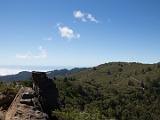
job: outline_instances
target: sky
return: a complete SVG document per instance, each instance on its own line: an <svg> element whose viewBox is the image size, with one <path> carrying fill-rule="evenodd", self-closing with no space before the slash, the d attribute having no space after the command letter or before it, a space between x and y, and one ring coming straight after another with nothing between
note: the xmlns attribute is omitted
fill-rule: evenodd
<svg viewBox="0 0 160 120"><path fill-rule="evenodd" d="M155 63L160 61L160 10L160 0L0 0L0 65L10 65L41 66L67 66L84 67L93 66L107 62L118 61L134 62Z"/></svg>

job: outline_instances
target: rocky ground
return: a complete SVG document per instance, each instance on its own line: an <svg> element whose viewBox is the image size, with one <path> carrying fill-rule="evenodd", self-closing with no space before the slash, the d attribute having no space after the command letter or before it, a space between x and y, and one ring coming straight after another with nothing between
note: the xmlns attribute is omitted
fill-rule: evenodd
<svg viewBox="0 0 160 120"><path fill-rule="evenodd" d="M34 96L34 90L33 92L32 88L26 87L24 87L20 89L12 103L8 109L5 115L5 120L46 120L48 119L48 115L43 112L41 107L40 105Z"/></svg>
<svg viewBox="0 0 160 120"><path fill-rule="evenodd" d="M47 78L45 73L39 72L34 72L33 74L32 72L33 82L33 88L29 87L24 87L20 88L20 89L16 95L17 96L10 94L4 95L6 94L0 94L0 108L1 106L0 113L0 120L52 120L57 120L54 116L54 119L51 115L51 110L56 109L58 104L57 101L58 93L57 95L57 90L55 85L52 81L51 79Z"/></svg>

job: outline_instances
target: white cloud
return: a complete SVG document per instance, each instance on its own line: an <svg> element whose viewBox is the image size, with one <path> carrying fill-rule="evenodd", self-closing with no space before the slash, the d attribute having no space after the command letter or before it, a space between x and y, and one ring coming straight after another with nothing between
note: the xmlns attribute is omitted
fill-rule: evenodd
<svg viewBox="0 0 160 120"><path fill-rule="evenodd" d="M80 38L80 34L75 32L75 31L67 26L63 26L59 25L58 28L60 34L62 38L65 38L69 40L73 39L77 39Z"/></svg>
<svg viewBox="0 0 160 120"><path fill-rule="evenodd" d="M83 13L79 10L78 11L74 11L73 13L74 17L80 19L84 22L88 21L85 19L85 14Z"/></svg>
<svg viewBox="0 0 160 120"><path fill-rule="evenodd" d="M84 15L79 9L78 11L74 11L74 15L76 18L80 18L84 17Z"/></svg>
<svg viewBox="0 0 160 120"><path fill-rule="evenodd" d="M97 21L96 18L91 15L93 14L88 14L87 17L90 21L97 23L98 23L98 19Z"/></svg>
<svg viewBox="0 0 160 120"><path fill-rule="evenodd" d="M36 55L35 55L30 52L23 54L18 54L17 53L16 58L21 59L43 59L47 58L47 51L41 46L40 45L38 49L39 53Z"/></svg>
<svg viewBox="0 0 160 120"><path fill-rule="evenodd" d="M73 14L75 18L79 19L84 22L91 21L92 22L99 23L99 22L92 14L88 13L84 13L79 10L75 11L74 10Z"/></svg>

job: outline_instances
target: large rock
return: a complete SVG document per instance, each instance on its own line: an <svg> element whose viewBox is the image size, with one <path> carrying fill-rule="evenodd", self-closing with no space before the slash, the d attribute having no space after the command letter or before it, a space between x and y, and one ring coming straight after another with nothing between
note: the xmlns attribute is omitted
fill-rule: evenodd
<svg viewBox="0 0 160 120"><path fill-rule="evenodd" d="M9 106L13 100L15 96L15 93L11 93L9 91L6 95L6 93L0 93L0 107L3 111L4 110L8 109Z"/></svg>
<svg viewBox="0 0 160 120"><path fill-rule="evenodd" d="M33 84L33 88L37 97L38 97L38 99L40 102L44 111L49 115L51 115L51 110L57 109L58 107L58 101L57 103L58 95L58 91L55 84L54 83L52 79L47 78L46 73L42 72L32 72Z"/></svg>
<svg viewBox="0 0 160 120"><path fill-rule="evenodd" d="M30 92L26 92L22 94L22 97L20 101L21 104L24 104L32 106L34 105L34 92L32 91Z"/></svg>

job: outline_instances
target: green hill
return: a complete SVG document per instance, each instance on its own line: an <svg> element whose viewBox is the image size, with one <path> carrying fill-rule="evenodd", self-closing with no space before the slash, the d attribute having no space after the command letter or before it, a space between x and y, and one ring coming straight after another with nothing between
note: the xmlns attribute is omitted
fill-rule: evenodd
<svg viewBox="0 0 160 120"><path fill-rule="evenodd" d="M89 120L104 120L108 119L125 120L159 120L160 118L160 64L147 64L135 63L115 62L111 62L113 63L108 63L100 65L96 67L90 68L71 74L59 77L54 78L58 89L60 98L59 98L61 110L53 111L53 115L55 115L61 120L80 120L84 119Z"/></svg>

